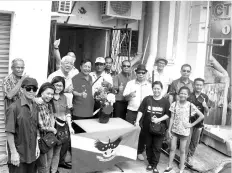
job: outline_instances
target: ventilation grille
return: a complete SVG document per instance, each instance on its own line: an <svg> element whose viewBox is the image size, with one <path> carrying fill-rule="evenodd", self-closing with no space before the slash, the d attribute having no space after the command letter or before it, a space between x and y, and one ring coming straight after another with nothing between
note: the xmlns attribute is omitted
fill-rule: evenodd
<svg viewBox="0 0 232 173"><path fill-rule="evenodd" d="M104 1L100 3L100 8L101 14L106 14L106 4L107 6L106 1Z"/></svg>
<svg viewBox="0 0 232 173"><path fill-rule="evenodd" d="M114 15L127 16L131 16L131 6L132 2L130 1L114 1L110 2L111 13L116 14Z"/></svg>

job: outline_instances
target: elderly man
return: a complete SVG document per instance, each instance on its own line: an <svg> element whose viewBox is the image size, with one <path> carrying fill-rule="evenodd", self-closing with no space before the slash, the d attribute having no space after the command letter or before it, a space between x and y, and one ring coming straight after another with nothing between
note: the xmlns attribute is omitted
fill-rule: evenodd
<svg viewBox="0 0 232 173"><path fill-rule="evenodd" d="M19 59L15 59L12 61L11 70L12 68L12 73L5 77L5 78L3 81L3 90L5 98L5 110L14 102L18 99L19 99L22 94L20 89L23 81L27 76L28 75L23 74L25 66L23 60L18 58Z"/></svg>
<svg viewBox="0 0 232 173"><path fill-rule="evenodd" d="M38 114L36 105L33 101L34 97L35 97L38 86L37 80L28 77L23 80L21 90L22 94L20 98L16 101L10 105L6 112L6 122L5 129L7 137L8 146L9 160L8 165L10 173L35 173L35 161L39 156L40 152L38 144L37 132L38 122Z"/></svg>
<svg viewBox="0 0 232 173"><path fill-rule="evenodd" d="M127 111L128 101L126 101L123 95L123 94L125 87L129 81L135 78L131 70L131 64L128 60L124 60L122 63L122 69L121 73L120 73L113 78L113 86L114 88L117 92L116 97L116 101L114 105L114 111L113 113L114 117L119 117L125 120Z"/></svg>
<svg viewBox="0 0 232 173"><path fill-rule="evenodd" d="M56 68L57 70L60 69L61 65L61 58L59 50L60 40L61 39L59 39L55 41L54 44L54 55L56 59ZM74 76L79 73L79 70L75 68L75 67L74 65L71 71L70 70L70 75L73 76ZM71 56L73 59L75 64L76 58L76 57L74 53L75 52L69 52L68 51L67 56Z"/></svg>
<svg viewBox="0 0 232 173"><path fill-rule="evenodd" d="M138 109L141 103L146 96L153 95L152 87L151 83L146 80L146 75L147 71L145 67L145 65L141 64L140 63L135 71L136 73L136 79L132 80L128 82L123 93L123 95L128 102L126 120L132 124L136 123L135 122L137 117ZM140 160L144 160L144 158L142 154L145 148L145 136L142 128L141 130L139 139L138 150L138 159Z"/></svg>
<svg viewBox="0 0 232 173"><path fill-rule="evenodd" d="M113 77L117 75L117 72L114 70L112 70L113 60L111 57L105 57L105 63L106 61L105 67L105 71L108 75L109 74Z"/></svg>
<svg viewBox="0 0 232 173"><path fill-rule="evenodd" d="M174 101L179 99L178 95L179 89L183 86L185 86L189 88L192 94L193 90L193 81L189 79L189 77L191 73L191 66L188 64L184 64L183 66L182 64L181 71L181 77L178 79L174 80L171 84L170 89L169 100L170 104Z"/></svg>
<svg viewBox="0 0 232 173"><path fill-rule="evenodd" d="M92 77L92 92L94 96L95 93L97 88L101 87L102 86L113 85L113 80L111 76L112 75L110 75L105 72L105 63L106 63L104 58L102 57L97 57L95 61L95 71L90 73L89 75Z"/></svg>
<svg viewBox="0 0 232 173"><path fill-rule="evenodd" d="M162 57L158 58L157 58L155 62L156 68L152 71L152 75L151 75L149 80L152 81L160 81L163 85L162 96L166 97L167 96L168 88L172 81L171 77L170 79L170 74L167 74L165 70L165 66L169 63L168 62L165 58L160 58Z"/></svg>
<svg viewBox="0 0 232 173"><path fill-rule="evenodd" d="M72 79L74 76L74 74L69 72L73 69L74 61L74 59L70 56L66 55L68 56L64 56L61 61L61 68L58 70L49 75L48 80L48 82L51 82L54 77L59 76L64 77L65 81L65 88L64 93L67 98L67 103L69 108L73 107L72 106L72 99L73 97L72 92L73 90Z"/></svg>

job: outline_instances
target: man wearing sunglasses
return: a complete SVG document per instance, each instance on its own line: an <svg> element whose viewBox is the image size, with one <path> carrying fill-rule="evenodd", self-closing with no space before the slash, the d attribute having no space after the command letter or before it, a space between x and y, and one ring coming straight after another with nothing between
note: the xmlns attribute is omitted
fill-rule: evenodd
<svg viewBox="0 0 232 173"><path fill-rule="evenodd" d="M189 79L189 77L191 73L191 66L189 64L185 64L183 65L182 65L180 73L181 73L181 77L180 78L175 80L171 83L169 95L169 100L170 104L174 101L178 100L179 98L177 93L178 93L180 88L183 86L185 86L189 88L192 94L193 90L193 81Z"/></svg>
<svg viewBox="0 0 232 173"><path fill-rule="evenodd" d="M124 60L122 63L122 69L121 73L120 73L113 78L113 86L114 88L117 92L116 97L116 101L114 105L114 109L113 116L115 117L119 117L125 120L127 111L128 101L124 98L123 94L125 87L128 82L129 81L135 78L134 74L133 76L132 73L131 68L131 64L128 60Z"/></svg>
<svg viewBox="0 0 232 173"><path fill-rule="evenodd" d="M16 101L10 105L10 106L6 111L6 120L5 129L7 137L8 151L8 161L9 173L35 173L35 160L39 157L40 153L38 142L37 132L38 122L38 116L37 107L34 101L33 101L36 95L36 92L38 88L38 84L36 79L27 77L23 81L20 89L22 93L21 97Z"/></svg>
<svg viewBox="0 0 232 173"><path fill-rule="evenodd" d="M136 73L136 79L132 80L128 82L123 93L123 95L128 102L127 110L126 121L134 125L135 122L137 117L138 109L143 100L146 96L153 95L152 87L150 82L146 79L146 75L147 71L145 65L141 64L140 63L135 71ZM142 128L139 136L138 153L138 159L143 161L144 159L143 155L142 154L145 148L145 136L143 130Z"/></svg>
<svg viewBox="0 0 232 173"><path fill-rule="evenodd" d="M5 104L5 110L14 102L18 99L19 99L22 94L20 89L23 81L27 76L28 75L23 74L25 66L24 63L23 59L17 58L12 61L12 67L11 65L12 73L5 77L3 81L3 88Z"/></svg>

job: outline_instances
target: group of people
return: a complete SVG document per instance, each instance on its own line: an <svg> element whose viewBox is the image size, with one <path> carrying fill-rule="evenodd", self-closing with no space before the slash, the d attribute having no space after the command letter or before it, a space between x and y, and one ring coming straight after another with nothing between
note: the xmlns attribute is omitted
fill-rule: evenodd
<svg viewBox="0 0 232 173"><path fill-rule="evenodd" d="M34 172L45 173L58 173L58 165L69 169L71 165L65 161L65 156L71 150L70 143L70 134L75 133L81 133L80 129L72 120L95 118L92 113L97 109L97 105L94 99L94 94L99 86L111 86L117 91L114 106L113 117L119 117L134 125L141 127L138 145L138 160L144 160L143 153L146 147L146 152L148 163L147 170L158 173L157 164L158 166L161 149L165 134L159 135L151 134L149 129L151 122L157 124L164 124L171 142L169 163L165 172L170 172L172 169L172 164L177 144L177 140L180 140L180 172L183 172L184 168L185 156L190 162L197 146L203 125L203 121L204 115L207 115L209 109L207 105L208 97L202 91L204 84L204 80L200 78L195 79L194 82L189 79L191 72L191 66L185 63L181 68L181 77L173 82L164 69L168 62L165 58L158 58L155 63L156 67L150 76L144 64L139 64L135 70L131 69L131 62L127 60L122 61L120 74L112 69L113 59L110 57L97 57L94 64L95 70L91 72L93 64L90 59L83 59L80 64L80 72L74 66L76 58L74 53L70 52L61 59L58 50L59 42L54 45L54 52L58 59L57 70L48 76L47 82L42 84L39 89L36 79L30 77L23 73L25 65L23 59L13 59L11 68L13 72L5 78L3 82L3 90L5 94L5 105L6 127L9 160L8 164L10 173L30 173ZM40 139L50 132L58 136L61 132L68 136L68 140L59 142L45 153L40 153L39 145Z"/></svg>

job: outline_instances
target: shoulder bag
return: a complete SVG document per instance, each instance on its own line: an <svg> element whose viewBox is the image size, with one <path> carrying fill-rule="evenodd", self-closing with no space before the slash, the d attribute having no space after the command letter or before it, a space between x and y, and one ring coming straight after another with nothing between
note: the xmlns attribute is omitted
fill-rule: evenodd
<svg viewBox="0 0 232 173"><path fill-rule="evenodd" d="M161 123L154 123L151 121L149 126L149 130L152 135L160 135L160 136L164 135L166 131L166 127L164 123L160 122ZM153 113L152 115L153 110L152 99L154 98L151 98L151 109L150 116L152 119Z"/></svg>
<svg viewBox="0 0 232 173"><path fill-rule="evenodd" d="M67 142L68 140L69 142L70 136L68 124L64 121L59 119L60 118L55 118L56 120L55 125L55 129L56 127L57 132L56 136L59 141L63 144Z"/></svg>
<svg viewBox="0 0 232 173"><path fill-rule="evenodd" d="M52 132L44 132L44 136L40 138L38 142L39 144L39 148L41 153L44 154L46 153L58 143L59 143L59 142L54 133Z"/></svg>

